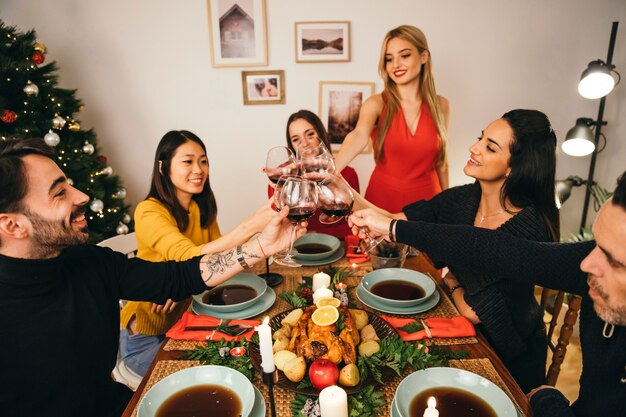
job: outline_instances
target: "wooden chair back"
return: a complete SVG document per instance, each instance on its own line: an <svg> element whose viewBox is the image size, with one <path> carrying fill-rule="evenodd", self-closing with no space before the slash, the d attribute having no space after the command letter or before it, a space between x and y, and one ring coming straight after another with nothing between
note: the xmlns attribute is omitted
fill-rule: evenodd
<svg viewBox="0 0 626 417"><path fill-rule="evenodd" d="M566 294L562 291L553 290L548 288L543 288L541 292L540 304L544 312L544 319L547 311L550 321L546 323L548 349L552 350L552 359L546 375L547 384L553 386L556 384L565 355L577 320L581 304L581 297L576 295L572 295L566 299ZM562 308L567 308L562 323L558 322Z"/></svg>

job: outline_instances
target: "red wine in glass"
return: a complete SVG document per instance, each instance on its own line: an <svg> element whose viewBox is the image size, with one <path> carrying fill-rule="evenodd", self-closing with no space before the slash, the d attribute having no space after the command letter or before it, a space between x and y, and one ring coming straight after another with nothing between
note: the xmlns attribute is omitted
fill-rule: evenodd
<svg viewBox="0 0 626 417"><path fill-rule="evenodd" d="M347 203L340 203L332 204L324 206L320 206L320 209L323 213L332 218L340 219L349 215L352 211L353 202L349 204Z"/></svg>
<svg viewBox="0 0 626 417"><path fill-rule="evenodd" d="M315 207L311 207L307 206L308 207L291 207L289 213L286 217L293 223L298 223L308 219L313 215L315 211Z"/></svg>

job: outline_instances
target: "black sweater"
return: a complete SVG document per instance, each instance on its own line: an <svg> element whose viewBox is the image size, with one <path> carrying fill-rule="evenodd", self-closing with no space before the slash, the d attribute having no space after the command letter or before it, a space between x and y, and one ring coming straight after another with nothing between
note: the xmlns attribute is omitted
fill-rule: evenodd
<svg viewBox="0 0 626 417"><path fill-rule="evenodd" d="M64 250L57 258L41 260L16 259L0 255L0 366L2 382L0 392L0 414L5 417L38 415L66 417L105 416L120 415L132 394L129 389L111 380L111 372L115 365L119 338L119 299L153 301L162 304L169 298L179 300L206 289L200 275L197 258L183 263L153 263L137 259L129 259L108 249L90 245L81 245Z"/></svg>
<svg viewBox="0 0 626 417"><path fill-rule="evenodd" d="M531 403L536 417L557 417L574 415L578 417L624 417L623 401L626 397L626 326L615 326L611 337L603 337L605 323L595 313L592 301L588 294L587 276L578 268L581 262L595 246L595 242L587 242L567 244L530 242L497 232L462 226L447 226L418 222L398 222L396 228L396 240L409 244L451 264L490 274L496 279L506 279L521 282L533 281L542 286L562 290L582 296L580 328L583 368L581 376L579 397L570 409L565 398L556 390L545 390L532 397Z"/></svg>
<svg viewBox="0 0 626 417"><path fill-rule="evenodd" d="M534 285L530 282L516 282L508 280L497 280L481 271L474 271L462 265L448 265L450 269L465 288L465 300L480 318L482 324L481 329L521 387L526 392L535 387L545 383L545 361L547 346L544 340L535 341L543 326L541 309L534 296ZM409 221L424 221L441 224L460 224L473 225L479 205L481 196L481 186L477 183L456 187L446 190L427 201L420 201L407 206L403 210ZM551 241L551 234L534 206L528 206L500 226L497 230L529 240L542 241ZM445 259L433 258L440 267L446 264ZM479 249L474 256L483 256Z"/></svg>

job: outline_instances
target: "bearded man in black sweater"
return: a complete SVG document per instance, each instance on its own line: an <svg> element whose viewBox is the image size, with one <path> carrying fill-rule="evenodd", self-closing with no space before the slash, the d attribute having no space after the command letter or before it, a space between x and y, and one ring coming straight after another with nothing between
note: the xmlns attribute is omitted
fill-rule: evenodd
<svg viewBox="0 0 626 417"><path fill-rule="evenodd" d="M146 301L164 304L167 299L180 300L219 284L251 265L289 246L292 225L285 218L289 210L285 208L271 220L256 240L217 254L204 255L185 262L152 263L135 258L130 259L109 249L87 244L85 209L89 197L71 186L55 161L56 157L49 147L39 139L0 141L0 373L0 414L5 417L42 416L75 417L120 416L132 394L128 388L112 380L111 373L116 361L119 335L119 299ZM298 237L306 231L302 223L297 230Z"/></svg>
<svg viewBox="0 0 626 417"><path fill-rule="evenodd" d="M528 393L535 417L623 417L625 413L622 403L626 397L626 171L619 179L613 197L601 208L593 227L595 241L565 244L532 242L494 231L464 226L439 225L421 222L397 221L368 210L356 211L350 218L351 226L368 227L370 234L409 244L450 265L464 267L502 279L524 282L531 279L542 286L581 295L582 299L580 322L580 329L583 367L581 376L579 397L570 407L566 398L555 387L543 386Z"/></svg>

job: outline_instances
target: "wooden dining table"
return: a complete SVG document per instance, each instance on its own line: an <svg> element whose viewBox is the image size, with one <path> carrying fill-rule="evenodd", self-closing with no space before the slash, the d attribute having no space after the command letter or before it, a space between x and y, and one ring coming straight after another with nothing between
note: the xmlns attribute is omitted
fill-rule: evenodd
<svg viewBox="0 0 626 417"><path fill-rule="evenodd" d="M530 417L532 414L526 397L504 365L482 334L478 330L475 337L445 338L436 338L429 340L436 345L444 346L454 351L463 350L467 351L467 357L448 361L450 367L462 369L481 375L502 389L512 400L521 416ZM201 365L198 361L185 360L185 352L208 342L189 341L166 339L124 412L122 417L135 417L142 397L158 381L175 372L193 366ZM284 278L283 282L274 289L277 295L284 291L294 291L300 284L303 278L327 268L331 265L304 266L300 268L282 267L272 263L269 271L280 273ZM331 264L335 268L351 268L352 276L342 281L350 287L355 287L368 272L372 271L371 263L367 261L359 264L353 264L345 257ZM439 303L429 311L420 313L420 318L437 317L452 317L460 315L446 293L438 284L437 289L442 297ZM424 254L406 258L404 268L418 271L430 276L436 283L439 272ZM290 404L296 394L280 387L274 387L274 394L277 417L291 417ZM397 376L377 388L383 392L388 404L384 416L390 416L390 406L397 386L403 378ZM272 316L294 308L279 296L272 307L255 317L259 320L266 316ZM267 387L263 385L257 372L253 383L262 392L266 402L267 417L271 415L268 402ZM380 313L363 304L352 292L351 299L357 307L375 313ZM265 264L261 263L254 266L251 272L259 274L265 272Z"/></svg>

